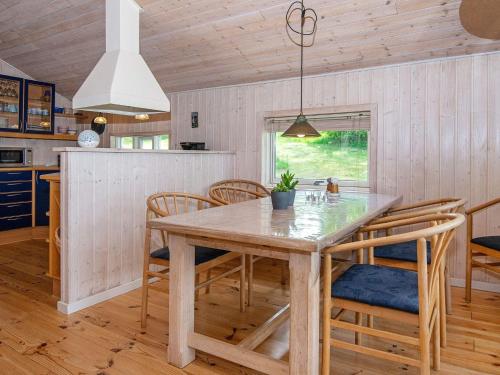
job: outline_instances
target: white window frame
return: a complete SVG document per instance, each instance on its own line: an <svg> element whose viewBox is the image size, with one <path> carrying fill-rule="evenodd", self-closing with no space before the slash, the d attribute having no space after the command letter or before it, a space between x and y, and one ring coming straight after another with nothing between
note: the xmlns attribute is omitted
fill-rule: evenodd
<svg viewBox="0 0 500 375"><path fill-rule="evenodd" d="M168 135L168 150L172 149L171 148L171 134L168 132L160 132L156 133L135 133L113 134L110 135L110 148L117 148L121 149L121 147L117 147L117 140L122 138L133 137L133 149L140 149L141 143L143 138L152 138L153 142L153 150L159 150L159 136Z"/></svg>
<svg viewBox="0 0 500 375"><path fill-rule="evenodd" d="M362 183L352 180L343 180L339 181L339 186L351 190L355 190L377 192L377 141L378 115L377 104L373 103L368 104L350 105L316 108L304 108L303 113L307 116L342 113L370 112L370 124L368 130L368 181ZM276 132L270 132L264 125L262 141L260 148L261 152L261 159L260 168L261 180L266 186L271 186L277 183L277 178L275 177L276 153L274 149L275 143ZM266 124L267 119L279 117L296 116L299 110L295 109L284 110L268 112L261 112L257 114L263 124ZM299 179L299 187L304 188L319 188L326 185L326 178L336 176L325 176L325 180L303 179ZM343 129L330 129L333 131Z"/></svg>
<svg viewBox="0 0 500 375"><path fill-rule="evenodd" d="M370 130L360 129L368 131L368 142L367 146L368 164L368 177L367 181L353 180L346 179L342 180L339 180L339 187L355 187L362 188L366 189L370 187ZM276 176L276 152L277 132L271 132L270 135L270 163L271 161L270 169L271 183L276 184L280 181L280 177ZM325 176L325 179L316 179L298 178L299 182L298 186L319 186L327 184L326 178L336 176ZM338 129L331 129L331 131L338 131ZM352 130L357 130L355 129L349 129Z"/></svg>

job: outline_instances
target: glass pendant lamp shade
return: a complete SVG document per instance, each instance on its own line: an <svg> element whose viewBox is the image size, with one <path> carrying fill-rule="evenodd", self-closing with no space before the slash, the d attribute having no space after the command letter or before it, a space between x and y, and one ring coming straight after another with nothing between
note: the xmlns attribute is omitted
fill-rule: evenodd
<svg viewBox="0 0 500 375"><path fill-rule="evenodd" d="M92 122L97 124L100 125L106 125L107 123L107 119L101 114L103 113L99 113L92 121Z"/></svg>
<svg viewBox="0 0 500 375"><path fill-rule="evenodd" d="M305 116L301 112L297 117L295 121L282 135L284 137L296 137L300 138L307 137L320 137L320 133L310 124Z"/></svg>

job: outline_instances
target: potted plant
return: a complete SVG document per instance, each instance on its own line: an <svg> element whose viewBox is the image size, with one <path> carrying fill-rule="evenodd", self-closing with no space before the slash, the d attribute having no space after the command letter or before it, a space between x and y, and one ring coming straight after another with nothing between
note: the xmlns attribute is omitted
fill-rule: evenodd
<svg viewBox="0 0 500 375"><path fill-rule="evenodd" d="M295 174L290 172L288 169L285 173L281 174L281 182L284 186L288 188L289 192L289 206L292 206L294 203L296 193L296 189L295 188L299 181L295 178Z"/></svg>
<svg viewBox="0 0 500 375"><path fill-rule="evenodd" d="M281 182L276 185L276 187L272 190L271 194L271 198L273 207L273 209L287 209L289 204L289 189Z"/></svg>

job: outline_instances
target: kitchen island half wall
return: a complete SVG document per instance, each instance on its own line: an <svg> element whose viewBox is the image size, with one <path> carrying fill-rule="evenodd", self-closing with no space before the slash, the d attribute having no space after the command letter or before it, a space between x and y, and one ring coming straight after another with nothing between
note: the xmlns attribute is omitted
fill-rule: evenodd
<svg viewBox="0 0 500 375"><path fill-rule="evenodd" d="M183 192L206 195L210 185L219 180L235 178L235 155L231 152L205 151L164 151L142 150L90 149L65 147L53 149L61 154L61 298L57 307L63 313L71 313L141 286L146 208L146 198L153 193L162 191Z"/></svg>

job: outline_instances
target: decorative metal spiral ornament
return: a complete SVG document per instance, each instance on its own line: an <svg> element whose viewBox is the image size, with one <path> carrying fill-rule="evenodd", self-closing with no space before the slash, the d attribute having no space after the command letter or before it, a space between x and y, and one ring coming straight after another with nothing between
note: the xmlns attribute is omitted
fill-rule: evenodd
<svg viewBox="0 0 500 375"><path fill-rule="evenodd" d="M287 35L294 44L302 48L305 47L311 47L314 43L317 27L317 15L314 9L310 8L305 8L303 1L294 1L290 5L286 14L286 27ZM292 24L292 18L296 13L300 13L301 22L300 23L300 30L296 29ZM312 37L310 41L304 44L304 37L308 37ZM310 30L304 30L308 26ZM296 39L297 35L300 40Z"/></svg>

